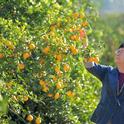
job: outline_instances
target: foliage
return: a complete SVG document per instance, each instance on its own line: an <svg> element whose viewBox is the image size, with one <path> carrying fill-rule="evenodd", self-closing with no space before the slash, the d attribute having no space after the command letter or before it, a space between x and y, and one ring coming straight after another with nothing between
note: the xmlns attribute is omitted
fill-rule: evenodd
<svg viewBox="0 0 124 124"><path fill-rule="evenodd" d="M124 30L123 21L124 21L123 14L119 14L115 15L116 14L112 15L112 14L110 15L105 15L97 20L98 21L97 24L96 28L99 30L103 30L102 31L104 35L101 36L102 40L104 41L104 45L102 45L102 47L106 48L101 51L103 51L101 55L101 61L102 63L107 65L109 64L113 66L116 66L114 60L115 52L117 48L118 48L120 44L124 42L123 38L124 34Z"/></svg>
<svg viewBox="0 0 124 124"><path fill-rule="evenodd" d="M101 33L103 33L99 30L95 29L97 16L97 13L92 2L87 0L56 0L11 0L1 0L0 3L0 71L0 77L3 82L0 86L2 96L6 101L8 108L7 112L1 115L1 123L23 124L32 123L40 124L40 119L43 124L53 123L62 124L75 124L90 123L89 118L92 112L98 101L100 82L89 75L85 68L83 63L84 57L93 57L97 56L102 46ZM88 42L89 38L89 45L87 49L86 49Z"/></svg>

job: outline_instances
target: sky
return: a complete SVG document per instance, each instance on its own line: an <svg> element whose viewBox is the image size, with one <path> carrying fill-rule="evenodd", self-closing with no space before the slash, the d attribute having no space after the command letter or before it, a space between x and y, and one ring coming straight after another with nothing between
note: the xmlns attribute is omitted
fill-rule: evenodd
<svg viewBox="0 0 124 124"><path fill-rule="evenodd" d="M98 2L102 4L101 7L100 12L103 13L124 13L124 0L95 0L93 1Z"/></svg>

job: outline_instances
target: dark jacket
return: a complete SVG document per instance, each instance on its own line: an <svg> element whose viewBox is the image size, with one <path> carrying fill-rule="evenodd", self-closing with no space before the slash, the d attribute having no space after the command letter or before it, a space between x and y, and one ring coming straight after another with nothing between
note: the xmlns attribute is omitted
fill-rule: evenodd
<svg viewBox="0 0 124 124"><path fill-rule="evenodd" d="M117 96L118 79L118 69L116 67L114 68L111 66L107 66L94 63L93 62L92 67L91 65L86 66L86 69L92 74L98 78L102 82L101 97L100 101L91 117L91 121L92 121L98 124L107 124L107 122L111 119L112 124L124 124L124 88Z"/></svg>

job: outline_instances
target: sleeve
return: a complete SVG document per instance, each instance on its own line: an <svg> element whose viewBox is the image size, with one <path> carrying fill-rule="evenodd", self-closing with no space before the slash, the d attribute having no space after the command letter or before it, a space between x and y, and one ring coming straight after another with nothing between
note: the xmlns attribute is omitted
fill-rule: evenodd
<svg viewBox="0 0 124 124"><path fill-rule="evenodd" d="M110 66L103 65L97 64L93 62L87 62L83 64L85 65L85 66L88 71L96 77L102 81L104 79L105 75L108 70Z"/></svg>

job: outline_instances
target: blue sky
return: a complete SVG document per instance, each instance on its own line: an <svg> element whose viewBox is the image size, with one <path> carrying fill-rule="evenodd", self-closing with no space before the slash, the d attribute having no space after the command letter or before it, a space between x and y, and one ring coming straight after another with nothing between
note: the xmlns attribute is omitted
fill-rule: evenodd
<svg viewBox="0 0 124 124"><path fill-rule="evenodd" d="M124 0L95 0L93 1L102 3L102 5L101 12L106 13L114 13L112 12L116 13L114 12L118 13L116 12L121 13L123 12L124 14Z"/></svg>

